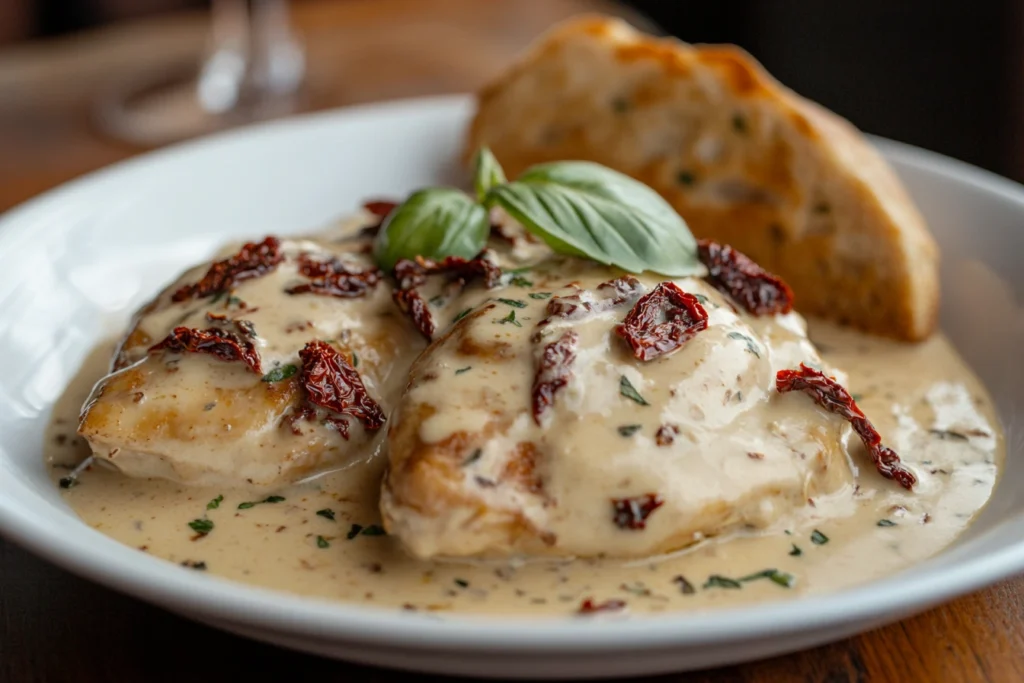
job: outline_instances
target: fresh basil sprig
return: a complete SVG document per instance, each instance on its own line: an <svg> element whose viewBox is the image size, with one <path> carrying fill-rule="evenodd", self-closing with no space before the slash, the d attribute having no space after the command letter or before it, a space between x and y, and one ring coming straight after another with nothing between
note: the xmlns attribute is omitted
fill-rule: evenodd
<svg viewBox="0 0 1024 683"><path fill-rule="evenodd" d="M474 188L478 198L481 202L485 201L487 194L492 188L505 184L507 180L503 170L491 151L484 146L478 152L475 158Z"/></svg>
<svg viewBox="0 0 1024 683"><path fill-rule="evenodd" d="M391 270L400 259L420 256L435 259L451 256L470 258L477 256L485 245L489 234L488 210L461 191L451 188L427 188L416 192L389 214L378 233L374 247L374 257L382 269Z"/></svg>
<svg viewBox="0 0 1024 683"><path fill-rule="evenodd" d="M696 256L696 244L684 221L657 192L626 175L592 162L569 161L542 164L530 168L515 181L492 187L487 193L485 204L499 206L531 232L539 236L556 252L589 258L604 264L617 266L629 272L653 271L668 276L690 275L702 271Z"/></svg>
<svg viewBox="0 0 1024 683"><path fill-rule="evenodd" d="M595 163L579 161L552 162L531 167L514 181L508 182L501 167L487 147L479 149L475 161L474 189L479 202L454 189L434 188L419 191L389 215L378 236L374 251L381 268L391 269L399 258L458 256L473 258L485 247L489 231L488 211L499 206L530 232L540 237L556 252L590 259L634 273L649 271L668 276L683 276L703 272L696 253L696 243L685 222L657 192L631 177Z"/></svg>

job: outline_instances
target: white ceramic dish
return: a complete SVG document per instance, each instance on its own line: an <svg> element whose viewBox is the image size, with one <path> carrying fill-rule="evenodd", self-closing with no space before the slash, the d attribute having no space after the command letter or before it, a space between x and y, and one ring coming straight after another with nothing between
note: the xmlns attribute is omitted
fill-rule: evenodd
<svg viewBox="0 0 1024 683"><path fill-rule="evenodd" d="M1024 271L1017 266L1024 247L1024 187L941 156L886 141L876 141L908 185L944 249L942 327L992 391L1009 438L1009 463L992 501L962 541L939 556L887 579L833 595L697 615L679 614L619 621L567 619L544 621L423 615L322 602L257 589L190 571L125 547L82 524L64 503L42 468L40 444L51 406L94 342L124 325L131 310L185 265L204 257L226 239L303 231L321 226L371 196L399 196L423 184L456 181L462 176L455 158L471 106L467 97L449 97L370 106L304 117L222 135L148 155L96 173L35 199L0 219L0 532L46 559L103 584L221 628L297 649L375 664L437 672L498 676L593 677L674 671L742 661L813 646L890 622L1024 570L1024 441L1016 423L1024 401L1024 319L1015 301L1024 291Z"/></svg>

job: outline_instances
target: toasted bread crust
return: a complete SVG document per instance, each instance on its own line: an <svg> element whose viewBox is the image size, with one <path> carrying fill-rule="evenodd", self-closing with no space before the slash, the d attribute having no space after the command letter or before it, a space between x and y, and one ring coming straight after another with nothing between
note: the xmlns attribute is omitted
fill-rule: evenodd
<svg viewBox="0 0 1024 683"><path fill-rule="evenodd" d="M538 162L569 159L591 160L627 173L659 191L687 221L694 235L730 243L788 281L794 290L798 309L881 335L912 341L924 339L935 330L938 304L938 250L922 218L892 169L849 122L785 89L748 54L731 46L691 46L674 39L651 39L618 20L586 15L555 27L506 72L482 90L465 151L467 160L480 145L489 145L511 178Z"/></svg>

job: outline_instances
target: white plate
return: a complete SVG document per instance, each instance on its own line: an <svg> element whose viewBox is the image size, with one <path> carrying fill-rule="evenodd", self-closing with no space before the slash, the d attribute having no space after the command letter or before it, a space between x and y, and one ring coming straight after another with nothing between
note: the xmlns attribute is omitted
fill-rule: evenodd
<svg viewBox="0 0 1024 683"><path fill-rule="evenodd" d="M461 179L456 157L471 106L467 98L449 97L364 107L298 118L222 135L150 154L91 175L29 202L0 219L0 532L71 571L179 613L248 636L325 655L390 666L449 673L501 676L583 677L665 672L737 662L813 646L890 622L1024 570L1024 446L1015 422L1024 398L1024 320L1014 300L1024 288L1024 270L1017 266L1024 247L1024 188L945 157L886 141L877 142L907 183L944 249L942 326L993 393L1009 435L1009 464L990 505L957 546L898 575L837 594L692 616L685 613L620 621L565 619L540 621L406 613L314 600L254 588L189 571L121 545L84 525L67 507L45 473L40 454L43 431L52 405L94 341L125 322L130 311L184 266L204 257L226 239L316 229L371 196L400 196L418 186Z"/></svg>

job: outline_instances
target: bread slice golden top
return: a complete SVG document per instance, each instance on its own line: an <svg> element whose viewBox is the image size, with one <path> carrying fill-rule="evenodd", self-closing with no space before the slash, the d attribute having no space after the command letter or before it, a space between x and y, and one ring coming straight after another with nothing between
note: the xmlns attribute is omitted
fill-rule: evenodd
<svg viewBox="0 0 1024 683"><path fill-rule="evenodd" d="M692 46L674 39L652 39L619 20L589 15L565 21L545 34L508 70L481 92L465 150L467 161L480 145L488 145L512 178L535 163L557 160L591 160L631 175L661 193L687 221L694 235L729 243L787 281L795 291L797 309L899 340L922 340L933 332L937 320L939 251L922 218L894 172L852 124L780 85L748 54L733 46Z"/></svg>

